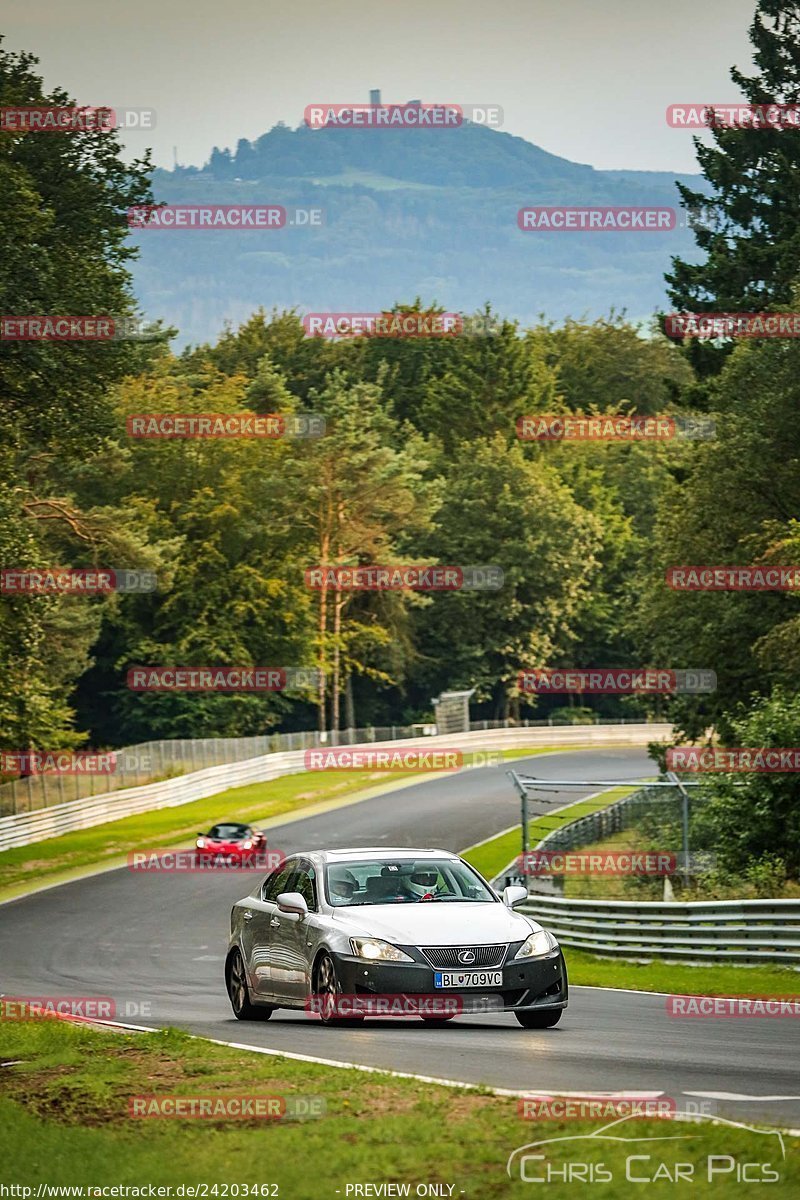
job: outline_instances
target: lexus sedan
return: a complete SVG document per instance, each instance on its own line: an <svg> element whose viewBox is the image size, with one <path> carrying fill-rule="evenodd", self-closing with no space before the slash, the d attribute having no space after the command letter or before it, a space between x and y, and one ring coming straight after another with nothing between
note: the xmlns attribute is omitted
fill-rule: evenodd
<svg viewBox="0 0 800 1200"><path fill-rule="evenodd" d="M525 887L507 887L501 896L465 861L448 851L380 848L309 852L290 856L232 908L230 940L225 965L226 986L235 1016L240 1020L268 1018L277 1007L302 1010L328 1024L363 1020L365 1016L416 1016L438 1024L466 1012L510 1011L524 1028L542 1029L556 1025L567 1002L568 985L565 961L556 939L533 920L513 909L528 898Z"/></svg>

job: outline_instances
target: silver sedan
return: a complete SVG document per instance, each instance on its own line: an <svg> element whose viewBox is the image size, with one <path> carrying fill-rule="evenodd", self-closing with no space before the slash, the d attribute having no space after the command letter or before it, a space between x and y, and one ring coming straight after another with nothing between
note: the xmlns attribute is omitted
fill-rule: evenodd
<svg viewBox="0 0 800 1200"><path fill-rule="evenodd" d="M376 1016L415 1016L436 1024L466 1012L511 1011L525 1029L555 1026L567 1004L568 982L563 955L553 935L513 908L528 899L525 888L508 886L500 897L474 868L456 855L443 850L357 849L294 854L233 907L225 971L226 987L237 1019L267 1019L276 1008L299 1009L327 1024Z"/></svg>

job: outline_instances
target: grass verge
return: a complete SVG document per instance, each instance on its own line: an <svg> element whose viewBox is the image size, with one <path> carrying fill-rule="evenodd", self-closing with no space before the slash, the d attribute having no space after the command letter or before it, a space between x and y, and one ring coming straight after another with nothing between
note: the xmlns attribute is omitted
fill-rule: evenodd
<svg viewBox="0 0 800 1200"><path fill-rule="evenodd" d="M357 1195L347 1185L395 1183L389 1195L415 1194L417 1185L436 1183L445 1190L431 1194L489 1200L530 1195L530 1184L505 1173L508 1155L529 1142L596 1133L607 1121L522 1120L517 1100L476 1090L453 1089L380 1074L366 1074L220 1047L171 1030L151 1035L114 1034L52 1020L4 1023L0 1029L0 1150L3 1180L37 1191L38 1185L143 1187L162 1186L223 1185L206 1196L277 1196L282 1200L324 1200ZM558 1171L547 1195L562 1198L575 1193L562 1172L588 1163L594 1177L592 1195L600 1200L641 1193L641 1183L626 1183L626 1157L639 1154L633 1174L651 1179L648 1197L675 1197L674 1163L688 1164L700 1195L717 1198L729 1194L736 1162L769 1163L778 1177L769 1195L787 1197L800 1192L800 1139L785 1136L785 1160L776 1134L710 1124L634 1119L610 1132L628 1138L681 1137L679 1141L625 1143L596 1139L549 1144L545 1160L527 1163L531 1176ZM320 1098L325 1114L312 1121L130 1118L130 1097L164 1095L216 1097L250 1095ZM735 1162L728 1164L707 1182L710 1155L730 1155ZM557 1041L557 1033L536 1033L531 1038Z"/></svg>
<svg viewBox="0 0 800 1200"><path fill-rule="evenodd" d="M771 996L800 996L800 972L791 969L765 965L745 966L722 963L718 965L701 964L696 966L683 963L661 960L638 962L596 957L584 951L565 947L570 984L682 994L728 996L746 995Z"/></svg>
<svg viewBox="0 0 800 1200"><path fill-rule="evenodd" d="M634 790L634 788L615 788L606 791L597 796L584 799L560 809L529 821L529 846L533 847L551 832L582 817L605 808ZM505 869L521 851L521 827L517 827L487 841L462 851L462 856L486 877L491 879Z"/></svg>
<svg viewBox="0 0 800 1200"><path fill-rule="evenodd" d="M288 814L302 816L304 810L325 803L347 803L430 777L430 771L366 771L362 769L307 772L233 789L188 804L143 813L0 853L0 899L8 899L39 883L69 878L93 866L110 866L123 859L129 851L170 846L188 841L199 831L226 817L250 821L255 824ZM491 752L504 760L556 752L568 747L534 748ZM465 753L465 764L474 761L474 752Z"/></svg>
<svg viewBox="0 0 800 1200"><path fill-rule="evenodd" d="M685 994L730 996L739 995L794 996L800 994L800 972L791 969L765 965L743 966L722 963L693 965L663 960L640 962L600 957L565 946L570 982L578 985ZM521 838L519 826L506 833L462 852L464 858L490 879L503 870L520 851ZM554 829L607 806L633 789L618 788L535 819L529 826L529 845L534 846Z"/></svg>

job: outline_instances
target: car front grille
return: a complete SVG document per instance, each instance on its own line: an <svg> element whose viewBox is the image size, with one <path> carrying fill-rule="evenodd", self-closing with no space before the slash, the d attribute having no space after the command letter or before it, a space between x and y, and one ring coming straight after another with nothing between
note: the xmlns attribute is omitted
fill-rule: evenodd
<svg viewBox="0 0 800 1200"><path fill-rule="evenodd" d="M421 952L436 969L454 968L467 969L480 969L498 967L503 963L507 950L507 944L496 945L470 946L471 945L435 947L420 947ZM465 950L473 953L475 957L470 961L465 963L459 957Z"/></svg>

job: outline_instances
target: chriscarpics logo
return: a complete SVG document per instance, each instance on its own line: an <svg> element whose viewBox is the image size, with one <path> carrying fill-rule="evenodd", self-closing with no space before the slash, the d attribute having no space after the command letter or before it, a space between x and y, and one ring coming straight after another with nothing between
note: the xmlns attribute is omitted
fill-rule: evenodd
<svg viewBox="0 0 800 1200"><path fill-rule="evenodd" d="M784 1178L786 1153L784 1138L779 1130L757 1127L694 1111L663 1111L655 1119L638 1111L593 1129L588 1121L585 1134L574 1130L568 1134L534 1140L511 1151L505 1168L509 1177L526 1184L556 1184L551 1194L561 1196L565 1184L598 1183L614 1185L665 1183L683 1185L715 1185L713 1195L722 1194L718 1187L738 1183L776 1183ZM676 1188L675 1196L685 1194Z"/></svg>

